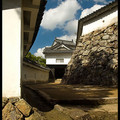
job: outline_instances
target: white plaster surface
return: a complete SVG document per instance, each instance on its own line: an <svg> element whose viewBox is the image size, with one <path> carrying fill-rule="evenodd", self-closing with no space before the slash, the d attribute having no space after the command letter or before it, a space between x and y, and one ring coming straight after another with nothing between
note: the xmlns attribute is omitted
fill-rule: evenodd
<svg viewBox="0 0 120 120"><path fill-rule="evenodd" d="M46 55L46 64L49 65L67 65L71 58L72 54L70 53L66 54L68 53L64 54L52 54ZM56 59L64 59L64 63L56 63Z"/></svg>
<svg viewBox="0 0 120 120"><path fill-rule="evenodd" d="M90 23L87 24L83 24L82 36L83 35L87 34L95 30L100 29L109 25L115 22L117 22L118 18L118 10L113 10L115 11L111 11L111 13L108 13L104 18L104 16L99 18L99 16L95 18L88 22Z"/></svg>
<svg viewBox="0 0 120 120"><path fill-rule="evenodd" d="M21 8L13 8L15 9L10 9L2 10L2 96L5 97L20 97L20 85L21 67L20 55L21 43Z"/></svg>
<svg viewBox="0 0 120 120"><path fill-rule="evenodd" d="M22 80L23 84L25 82L29 83L30 82L34 83L43 82L48 82L49 78L49 71L51 70L45 70L44 68L40 68L38 67L25 62L24 61L23 67L23 71Z"/></svg>

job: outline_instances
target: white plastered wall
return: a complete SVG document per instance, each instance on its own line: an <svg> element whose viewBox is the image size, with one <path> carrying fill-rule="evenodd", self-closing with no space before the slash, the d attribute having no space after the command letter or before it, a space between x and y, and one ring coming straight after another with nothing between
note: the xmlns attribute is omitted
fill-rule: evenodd
<svg viewBox="0 0 120 120"><path fill-rule="evenodd" d="M23 71L22 82L25 83L31 83L29 82L35 83L39 83L40 81L40 83L44 82L48 82L49 76L49 71L51 70L47 69L38 67L25 62L23 64Z"/></svg>
<svg viewBox="0 0 120 120"><path fill-rule="evenodd" d="M73 53L67 53L69 54L62 53L64 54L52 54L46 55L46 64L49 65L67 65L71 58L72 54ZM56 59L64 59L64 63L56 63Z"/></svg>
<svg viewBox="0 0 120 120"><path fill-rule="evenodd" d="M111 11L113 10L109 11L107 12L109 13L105 13L106 15L103 14L103 16L99 18L99 16L94 18L95 19L90 20L89 23L87 23L83 24L82 36L83 35L87 34L95 30L100 29L109 25L113 23L117 22L118 18L118 11L116 8L115 10Z"/></svg>
<svg viewBox="0 0 120 120"><path fill-rule="evenodd" d="M21 54L21 8L12 8L14 9L10 9L2 10L2 96L5 97L20 97L20 92L21 92L20 88L21 70L21 60L20 62Z"/></svg>

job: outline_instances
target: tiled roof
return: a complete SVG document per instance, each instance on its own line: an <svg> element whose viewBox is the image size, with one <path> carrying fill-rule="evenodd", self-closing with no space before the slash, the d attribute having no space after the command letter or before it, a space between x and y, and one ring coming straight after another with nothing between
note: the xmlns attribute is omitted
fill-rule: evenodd
<svg viewBox="0 0 120 120"><path fill-rule="evenodd" d="M76 44L72 41L67 40L55 39L53 43L55 42L60 43L64 43L66 45L74 45Z"/></svg>
<svg viewBox="0 0 120 120"><path fill-rule="evenodd" d="M26 62L33 65L38 67L41 68L48 70L50 69L47 67L42 66L34 61L31 60L25 57L24 56L23 62Z"/></svg>
<svg viewBox="0 0 120 120"><path fill-rule="evenodd" d="M57 39L55 39L53 43L51 47L46 47L43 52L44 54L49 53L72 53L75 48L76 44L72 41L63 40ZM54 50L60 46L62 45L65 45L66 47L70 49L71 50ZM55 41L56 43L55 45L54 43Z"/></svg>
<svg viewBox="0 0 120 120"><path fill-rule="evenodd" d="M46 50L43 52L44 54L49 53L49 54L52 53L72 53L74 51L72 50L58 50L54 51L56 50L52 50L48 49L50 50Z"/></svg>

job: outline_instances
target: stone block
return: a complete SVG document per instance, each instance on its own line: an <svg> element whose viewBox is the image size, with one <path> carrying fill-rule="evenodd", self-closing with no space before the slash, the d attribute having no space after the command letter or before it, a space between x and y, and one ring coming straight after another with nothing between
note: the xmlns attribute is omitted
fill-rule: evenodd
<svg viewBox="0 0 120 120"><path fill-rule="evenodd" d="M20 100L19 99L18 97L11 97L10 96L9 101L14 104L15 103Z"/></svg>
<svg viewBox="0 0 120 120"><path fill-rule="evenodd" d="M48 120L73 120L70 116L66 114L55 109L52 110L48 112L47 111L45 115L47 119Z"/></svg>
<svg viewBox="0 0 120 120"><path fill-rule="evenodd" d="M106 47L101 47L100 46L101 50L105 51L106 49Z"/></svg>
<svg viewBox="0 0 120 120"><path fill-rule="evenodd" d="M87 46L86 49L91 49L92 47L91 43L90 45Z"/></svg>
<svg viewBox="0 0 120 120"><path fill-rule="evenodd" d="M81 50L79 53L79 55L83 54L84 50Z"/></svg>
<svg viewBox="0 0 120 120"><path fill-rule="evenodd" d="M24 99L20 99L19 101L15 103L16 107L26 116L29 116L32 109L32 108Z"/></svg>
<svg viewBox="0 0 120 120"><path fill-rule="evenodd" d="M13 105L12 104L11 102L8 102L6 106L3 108L2 113L2 120L22 120L23 116L17 108Z"/></svg>
<svg viewBox="0 0 120 120"><path fill-rule="evenodd" d="M82 116L81 120L93 120L89 114L84 114L86 115Z"/></svg>
<svg viewBox="0 0 120 120"><path fill-rule="evenodd" d="M114 30L114 34L117 35L118 35L118 30Z"/></svg>
<svg viewBox="0 0 120 120"><path fill-rule="evenodd" d="M101 38L105 40L110 38L110 36L109 35L105 35Z"/></svg>
<svg viewBox="0 0 120 120"><path fill-rule="evenodd" d="M110 41L113 41L118 40L118 37L114 34L110 37Z"/></svg>
<svg viewBox="0 0 120 120"><path fill-rule="evenodd" d="M84 43L86 45L90 45L91 41L89 41L89 40Z"/></svg>
<svg viewBox="0 0 120 120"><path fill-rule="evenodd" d="M114 53L117 54L118 54L118 49L114 49Z"/></svg>
<svg viewBox="0 0 120 120"><path fill-rule="evenodd" d="M25 118L25 120L46 120L46 118L40 115L38 112L34 111L34 113L28 117Z"/></svg>
<svg viewBox="0 0 120 120"><path fill-rule="evenodd" d="M2 109L8 102L8 98L6 97L2 97Z"/></svg>
<svg viewBox="0 0 120 120"><path fill-rule="evenodd" d="M99 48L98 47L94 47L90 50L95 51Z"/></svg>
<svg viewBox="0 0 120 120"><path fill-rule="evenodd" d="M101 32L101 30L99 29L97 30L96 30L93 32L94 36L100 34Z"/></svg>
<svg viewBox="0 0 120 120"><path fill-rule="evenodd" d="M99 45L102 46L106 46L107 45L107 41L103 40L99 42Z"/></svg>
<svg viewBox="0 0 120 120"><path fill-rule="evenodd" d="M84 46L83 43L78 43L77 46L79 47L83 46L82 47Z"/></svg>
<svg viewBox="0 0 120 120"><path fill-rule="evenodd" d="M73 120L84 120L82 119L83 117L84 116L88 113L86 113L82 110L78 109L80 110L75 109L77 110L72 110L69 112L70 116ZM87 120L87 119L86 118L86 120Z"/></svg>
<svg viewBox="0 0 120 120"><path fill-rule="evenodd" d="M116 49L118 49L118 42L114 42L113 48L114 47Z"/></svg>
<svg viewBox="0 0 120 120"><path fill-rule="evenodd" d="M104 31L107 33L113 33L114 29L114 27L109 27Z"/></svg>
<svg viewBox="0 0 120 120"><path fill-rule="evenodd" d="M100 40L102 38L100 37L102 36L98 35L93 38L96 40Z"/></svg>
<svg viewBox="0 0 120 120"><path fill-rule="evenodd" d="M110 48L106 48L106 52L113 54L113 50Z"/></svg>
<svg viewBox="0 0 120 120"><path fill-rule="evenodd" d="M110 42L108 43L110 47L114 47L115 42Z"/></svg>
<svg viewBox="0 0 120 120"><path fill-rule="evenodd" d="M118 60L114 58L112 60L113 63L118 63Z"/></svg>
<svg viewBox="0 0 120 120"><path fill-rule="evenodd" d="M93 43L92 41L92 46L97 46L99 42L100 41L94 41Z"/></svg>
<svg viewBox="0 0 120 120"><path fill-rule="evenodd" d="M90 50L85 50L83 53L83 55L88 55L90 52Z"/></svg>
<svg viewBox="0 0 120 120"><path fill-rule="evenodd" d="M85 59L83 61L82 59L82 64L86 64L90 62L89 61Z"/></svg>
<svg viewBox="0 0 120 120"><path fill-rule="evenodd" d="M61 112L65 111L64 110L64 107L61 106L57 104L54 106L55 109Z"/></svg>

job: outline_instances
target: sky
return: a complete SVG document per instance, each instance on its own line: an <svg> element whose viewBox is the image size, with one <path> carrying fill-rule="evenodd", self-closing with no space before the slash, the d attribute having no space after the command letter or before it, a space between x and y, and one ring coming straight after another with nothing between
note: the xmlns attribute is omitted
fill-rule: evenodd
<svg viewBox="0 0 120 120"><path fill-rule="evenodd" d="M45 47L47 46L51 46L53 42L55 39L56 38L64 40L73 40L75 41L77 36L75 35L77 34L78 20L79 20L89 14L90 14L95 11L115 0L47 0L47 2L42 21L41 22L36 39L30 50L31 53L36 56L42 56L44 59L44 54L42 53Z"/></svg>

